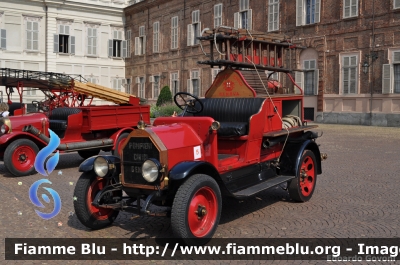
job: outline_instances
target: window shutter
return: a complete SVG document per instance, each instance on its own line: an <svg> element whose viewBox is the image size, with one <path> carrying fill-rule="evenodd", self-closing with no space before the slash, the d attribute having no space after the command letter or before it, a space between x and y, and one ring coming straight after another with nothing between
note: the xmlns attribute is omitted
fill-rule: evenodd
<svg viewBox="0 0 400 265"><path fill-rule="evenodd" d="M54 53L58 53L59 51L59 36L58 34L54 34Z"/></svg>
<svg viewBox="0 0 400 265"><path fill-rule="evenodd" d="M6 49L6 31L5 29L1 29L0 36L1 34L0 47L2 49Z"/></svg>
<svg viewBox="0 0 400 265"><path fill-rule="evenodd" d="M348 94L349 92L349 68L343 68L343 92L344 94Z"/></svg>
<svg viewBox="0 0 400 265"><path fill-rule="evenodd" d="M310 61L306 60L304 62L304 69L306 70L310 69Z"/></svg>
<svg viewBox="0 0 400 265"><path fill-rule="evenodd" d="M248 15L247 28L248 30L252 30L252 9L249 9L248 11Z"/></svg>
<svg viewBox="0 0 400 265"><path fill-rule="evenodd" d="M93 35L92 42L92 55L97 55L97 29L92 29L92 37Z"/></svg>
<svg viewBox="0 0 400 265"><path fill-rule="evenodd" d="M108 41L108 53L109 57L113 57L113 41L114 40L110 39Z"/></svg>
<svg viewBox="0 0 400 265"><path fill-rule="evenodd" d="M64 25L59 24L59 34L65 34L64 29Z"/></svg>
<svg viewBox="0 0 400 265"><path fill-rule="evenodd" d="M302 72L295 72L295 81L298 86L303 90L303 94L304 92L303 85L304 73ZM295 94L301 94L301 91L295 86L294 88Z"/></svg>
<svg viewBox="0 0 400 265"><path fill-rule="evenodd" d="M122 42L122 58L127 58L127 42L128 41L124 40Z"/></svg>
<svg viewBox="0 0 400 265"><path fill-rule="evenodd" d="M315 3L315 23L319 23L320 21L320 0L316 0Z"/></svg>
<svg viewBox="0 0 400 265"><path fill-rule="evenodd" d="M393 93L392 78L392 65L388 64L383 64L382 71L382 94L386 94Z"/></svg>
<svg viewBox="0 0 400 265"><path fill-rule="evenodd" d="M274 29L274 6L270 4L268 7L268 31L273 31Z"/></svg>
<svg viewBox="0 0 400 265"><path fill-rule="evenodd" d="M70 44L69 42L70 46L70 54L75 54L75 36L70 36L69 40Z"/></svg>
<svg viewBox="0 0 400 265"><path fill-rule="evenodd" d="M28 21L27 22L27 31L26 44L26 48L29 50L33 49L32 48L32 43L31 45L32 37L32 22Z"/></svg>
<svg viewBox="0 0 400 265"><path fill-rule="evenodd" d="M318 95L319 85L319 69L316 69L314 73L314 95Z"/></svg>
<svg viewBox="0 0 400 265"><path fill-rule="evenodd" d="M191 79L187 79L187 92L192 94Z"/></svg>
<svg viewBox="0 0 400 265"><path fill-rule="evenodd" d="M146 52L146 36L141 37L143 38L143 42L142 47L143 47L142 50L144 55Z"/></svg>
<svg viewBox="0 0 400 265"><path fill-rule="evenodd" d="M92 37L92 28L87 28L87 54L91 55L92 53L93 55L92 50L92 45L93 47L92 40L93 40Z"/></svg>
<svg viewBox="0 0 400 265"><path fill-rule="evenodd" d="M65 35L70 35L70 26L69 25L65 25Z"/></svg>
<svg viewBox="0 0 400 265"><path fill-rule="evenodd" d="M193 45L193 39L194 37L193 34L194 36L193 31L193 26L192 24L188 24L187 27L187 46L189 46Z"/></svg>
<svg viewBox="0 0 400 265"><path fill-rule="evenodd" d="M393 63L400 63L400 51L395 51L397 52L393 52Z"/></svg>
<svg viewBox="0 0 400 265"><path fill-rule="evenodd" d="M139 37L135 37L135 48L134 55L140 55L140 39Z"/></svg>
<svg viewBox="0 0 400 265"><path fill-rule="evenodd" d="M360 0L350 0L352 1L351 6L351 16L357 16L358 10L358 1Z"/></svg>
<svg viewBox="0 0 400 265"><path fill-rule="evenodd" d="M350 3L351 5L350 1L352 0L344 0L344 17L346 18L350 16Z"/></svg>
<svg viewBox="0 0 400 265"><path fill-rule="evenodd" d="M303 0L296 0L296 26L301 26L303 23Z"/></svg>
<svg viewBox="0 0 400 265"><path fill-rule="evenodd" d="M38 48L39 42L39 26L38 22L32 22L33 27L33 31L32 36L33 45L32 49L35 50L39 50L39 46Z"/></svg>
<svg viewBox="0 0 400 265"><path fill-rule="evenodd" d="M400 6L400 0L395 0L394 4L394 8L399 8Z"/></svg>
<svg viewBox="0 0 400 265"><path fill-rule="evenodd" d="M235 12L237 13L234 13L234 28L240 28L240 25L239 12Z"/></svg>

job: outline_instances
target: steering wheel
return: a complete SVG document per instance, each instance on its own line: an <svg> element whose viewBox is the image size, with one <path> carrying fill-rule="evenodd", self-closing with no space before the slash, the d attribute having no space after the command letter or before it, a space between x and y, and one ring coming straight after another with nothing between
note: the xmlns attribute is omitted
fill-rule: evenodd
<svg viewBox="0 0 400 265"><path fill-rule="evenodd" d="M44 112L45 112L49 111L49 107L47 103L46 105L46 103L43 99L43 101L32 101L32 105L33 103L34 107L38 109L39 112L40 110Z"/></svg>
<svg viewBox="0 0 400 265"><path fill-rule="evenodd" d="M191 113L201 113L204 107L202 102L195 96L189 93L185 92L179 92L175 94L174 99L175 104L181 109L183 110L183 116L186 112ZM179 104L177 99L179 97L183 100L184 104ZM184 96L190 97L185 99ZM200 104L195 104L198 102Z"/></svg>

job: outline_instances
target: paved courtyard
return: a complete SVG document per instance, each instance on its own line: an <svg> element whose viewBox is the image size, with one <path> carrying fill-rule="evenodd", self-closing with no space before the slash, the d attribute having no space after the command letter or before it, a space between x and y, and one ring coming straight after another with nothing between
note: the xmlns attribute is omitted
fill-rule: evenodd
<svg viewBox="0 0 400 265"><path fill-rule="evenodd" d="M318 177L316 189L312 199L306 203L292 203L286 191L278 188L261 193L257 197L242 201L230 199L224 202L220 224L214 237L229 238L266 237L271 238L334 237L338 238L359 237L400 237L400 208L398 203L400 186L400 128L370 127L338 125L322 125L316 130L324 133L318 141L322 152L328 153L328 160L323 163L323 174ZM32 183L44 177L38 174L32 176L16 178L9 174L1 162L0 167L0 197L1 201L0 234L3 239L0 243L1 259L0 264L44 264L42 261L17 262L4 260L4 237L26 237L35 238L43 237L66 238L102 238L171 237L172 233L169 218L143 217L131 219L132 215L127 213L121 213L112 227L97 231L91 231L85 228L74 215L73 202L73 193L76 182L80 175L77 168L82 160L76 153L60 155L60 161L56 169L49 178L52 184L47 186L57 191L62 199L62 211L54 218L46 221L38 217L28 195L28 191ZM71 261L50 261L46 264L86 264L90 262L105 264L132 264L132 261L91 261L87 262ZM167 261L140 261L137 263L167 263ZM304 261L299 263L320 263L321 261ZM227 262L216 261L212 264L222 264ZM271 263L271 261L260 261L259 263ZM195 261L192 263L204 263L204 261ZM233 261L234 265L240 261Z"/></svg>

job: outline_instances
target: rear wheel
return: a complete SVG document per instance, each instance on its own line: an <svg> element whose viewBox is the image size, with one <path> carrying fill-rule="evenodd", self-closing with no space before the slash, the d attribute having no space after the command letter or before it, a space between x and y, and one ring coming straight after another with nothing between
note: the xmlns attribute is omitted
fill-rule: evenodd
<svg viewBox="0 0 400 265"><path fill-rule="evenodd" d="M86 159L90 157L98 155L100 151L99 149L96 149L92 150L79 150L77 151L80 156L84 159Z"/></svg>
<svg viewBox="0 0 400 265"><path fill-rule="evenodd" d="M219 223L222 205L221 193L217 183L214 179L207 175L201 174L196 174L191 177L183 184L179 188L175 196L173 203L171 215L171 225L174 233L177 237L182 238L186 244L191 245L206 244L213 236Z"/></svg>
<svg viewBox="0 0 400 265"><path fill-rule="evenodd" d="M123 144L124 144L127 139L129 135L130 134L126 132L124 133L123 133L118 137L117 142L115 146L115 150L112 151L112 153L114 156L121 157L122 149Z"/></svg>
<svg viewBox="0 0 400 265"><path fill-rule="evenodd" d="M25 176L33 174L36 172L34 165L37 153L39 152L39 148L33 141L26 139L18 139L13 142L9 144L5 151L4 156L4 164L7 169L11 173L16 176Z"/></svg>
<svg viewBox="0 0 400 265"><path fill-rule="evenodd" d="M83 225L92 229L100 229L112 224L120 212L110 208L105 208L97 207L92 204L97 194L103 190L107 184L107 179L97 177L93 171L89 173L83 173L77 182L74 192L74 207L76 215ZM115 203L113 197L122 197L122 191L114 191L102 197L99 203Z"/></svg>
<svg viewBox="0 0 400 265"><path fill-rule="evenodd" d="M300 161L298 172L298 176L290 182L288 190L289 190L289 194L291 198L295 201L301 202L305 202L309 200L312 196L315 189L316 182L317 178L317 170L316 165L317 165L315 156L313 152L309 150L305 150Z"/></svg>

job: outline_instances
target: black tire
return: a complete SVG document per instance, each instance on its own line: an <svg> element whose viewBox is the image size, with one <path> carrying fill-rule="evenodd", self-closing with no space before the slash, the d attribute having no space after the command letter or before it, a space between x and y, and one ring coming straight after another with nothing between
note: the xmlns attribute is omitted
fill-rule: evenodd
<svg viewBox="0 0 400 265"><path fill-rule="evenodd" d="M130 133L126 132L124 133L123 133L118 137L116 145L115 145L116 147L113 151L112 149L112 153L114 156L121 157L120 153L116 150L120 150L119 149L122 143L123 144L121 141L125 140L129 135L129 134Z"/></svg>
<svg viewBox="0 0 400 265"><path fill-rule="evenodd" d="M108 180L98 178L94 172L86 172L81 175L76 184L74 192L74 209L77 217L83 225L94 230L103 228L108 226L112 224L118 215L119 211L111 209L102 208L98 208L90 204L92 200L87 197L93 198L98 191L96 193L96 184L102 181L106 182ZM122 196L122 191L118 191L113 193L113 197L118 196Z"/></svg>
<svg viewBox="0 0 400 265"><path fill-rule="evenodd" d="M37 154L39 150L38 146L32 141L27 139L17 139L8 145L4 153L4 164L7 170L13 175L18 177L23 176L27 176L36 173L35 169L34 164Z"/></svg>
<svg viewBox="0 0 400 265"><path fill-rule="evenodd" d="M84 159L86 159L90 157L98 155L100 151L99 149L93 149L89 150L79 150L77 151L80 156Z"/></svg>
<svg viewBox="0 0 400 265"><path fill-rule="evenodd" d="M305 150L301 158L299 167L298 172L298 176L289 183L288 188L289 194L292 200L299 202L304 202L309 201L313 194L315 189L317 178L317 164L315 156L313 152L309 150Z"/></svg>
<svg viewBox="0 0 400 265"><path fill-rule="evenodd" d="M171 224L174 235L181 239L188 245L204 245L211 239L215 232L219 223L221 213L222 205L221 193L217 183L212 177L202 174L197 174L192 176L180 186L175 196L172 207L171 216ZM200 200L205 196L206 200ZM201 217L200 215L196 212L201 212Z"/></svg>

